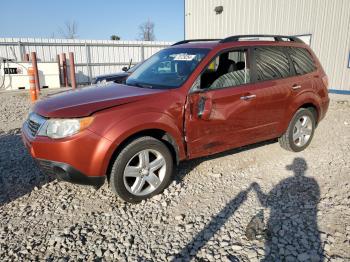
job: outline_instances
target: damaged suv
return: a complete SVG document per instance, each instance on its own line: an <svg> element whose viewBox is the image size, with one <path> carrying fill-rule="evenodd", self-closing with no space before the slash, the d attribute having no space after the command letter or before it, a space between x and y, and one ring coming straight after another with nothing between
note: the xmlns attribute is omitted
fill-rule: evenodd
<svg viewBox="0 0 350 262"><path fill-rule="evenodd" d="M181 161L209 155L249 144L277 138L284 149L296 152L303 150L310 144L316 127L326 114L329 102L327 87L328 79L317 58L310 48L296 37L282 36L251 35L247 36L233 36L220 40L184 40L155 54L137 68L124 85L114 84L98 87L87 87L51 96L36 103L22 129L22 136L25 145L44 171L67 181L99 187L107 180L113 192L125 201L135 203L159 193L171 182L174 166Z"/></svg>

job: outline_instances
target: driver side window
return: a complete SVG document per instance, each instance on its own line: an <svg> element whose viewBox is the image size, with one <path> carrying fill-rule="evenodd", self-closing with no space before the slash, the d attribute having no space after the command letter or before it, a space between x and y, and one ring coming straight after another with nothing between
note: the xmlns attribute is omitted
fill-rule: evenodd
<svg viewBox="0 0 350 262"><path fill-rule="evenodd" d="M223 53L217 56L209 65L200 77L200 89L217 89L236 86L244 84L250 83L250 68L247 50L235 50Z"/></svg>

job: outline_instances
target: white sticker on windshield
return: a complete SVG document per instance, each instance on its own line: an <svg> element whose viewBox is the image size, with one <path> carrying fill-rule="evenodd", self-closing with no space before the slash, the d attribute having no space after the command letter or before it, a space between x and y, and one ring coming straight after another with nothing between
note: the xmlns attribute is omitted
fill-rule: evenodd
<svg viewBox="0 0 350 262"><path fill-rule="evenodd" d="M184 53L180 53L182 54L177 54L174 58L173 60L176 61L189 61L193 60L196 56L197 55L192 55Z"/></svg>

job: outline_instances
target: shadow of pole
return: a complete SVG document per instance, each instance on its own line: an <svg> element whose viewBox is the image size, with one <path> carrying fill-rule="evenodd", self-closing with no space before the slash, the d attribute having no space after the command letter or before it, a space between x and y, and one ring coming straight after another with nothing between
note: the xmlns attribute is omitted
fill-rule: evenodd
<svg viewBox="0 0 350 262"><path fill-rule="evenodd" d="M182 258L180 259L188 260L192 257L196 256L198 252L215 234L225 223L234 213L246 199L250 188L246 190L242 191L225 206L217 215L212 218L211 222L202 229L177 255L177 258Z"/></svg>

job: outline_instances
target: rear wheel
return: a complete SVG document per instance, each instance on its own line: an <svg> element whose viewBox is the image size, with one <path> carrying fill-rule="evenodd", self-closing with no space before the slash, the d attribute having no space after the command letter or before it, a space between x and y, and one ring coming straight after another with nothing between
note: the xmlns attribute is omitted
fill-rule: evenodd
<svg viewBox="0 0 350 262"><path fill-rule="evenodd" d="M315 128L315 116L311 110L304 108L300 108L296 113L292 119L290 123L286 132L279 138L279 142L282 148L290 151L299 152L305 149L310 143L313 137Z"/></svg>
<svg viewBox="0 0 350 262"><path fill-rule="evenodd" d="M141 137L131 142L120 152L113 165L110 178L110 184L113 192L118 196L127 202L134 203L140 202L141 200L149 198L163 191L165 187L167 187L171 180L173 169L173 161L171 153L165 144L158 140L152 137Z"/></svg>

